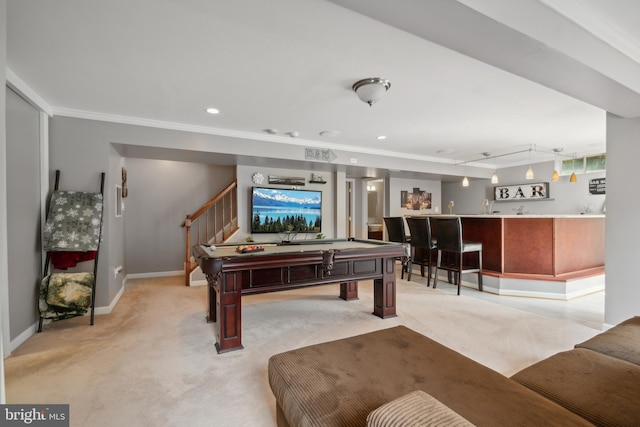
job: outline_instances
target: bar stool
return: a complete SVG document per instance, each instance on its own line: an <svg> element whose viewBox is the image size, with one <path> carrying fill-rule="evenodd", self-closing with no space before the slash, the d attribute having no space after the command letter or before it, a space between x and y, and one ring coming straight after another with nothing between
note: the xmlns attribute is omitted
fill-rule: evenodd
<svg viewBox="0 0 640 427"><path fill-rule="evenodd" d="M461 279L461 275L465 273L477 273L478 287L481 292L483 290L482 275L482 242L465 241L462 237L462 223L459 217L452 218L448 217L436 218L431 218L431 225L433 229L433 233L437 242L436 247L438 251L434 288L437 284L439 269L454 273L454 283L458 286L457 293L460 296ZM463 254L472 252L477 252L478 261L476 266L464 266L463 259ZM453 263L442 265L442 252L453 254Z"/></svg>
<svg viewBox="0 0 640 427"><path fill-rule="evenodd" d="M411 253L407 268L408 270L408 280L411 281L412 270L413 264L419 264L421 267L421 274L424 278L424 273L425 265L427 268L427 286L430 286L432 261L431 256L432 250L437 247L433 239L432 241L430 222L428 217L407 217L406 219L411 235ZM416 260L416 249L420 249L420 257Z"/></svg>
<svg viewBox="0 0 640 427"><path fill-rule="evenodd" d="M385 217L383 218L387 232L389 241L399 243L405 244L405 245L409 243L411 239L406 234L404 225L404 221L402 217ZM404 279L404 274L407 269L407 264L405 260L401 259L402 263L403 263L401 273L401 279Z"/></svg>

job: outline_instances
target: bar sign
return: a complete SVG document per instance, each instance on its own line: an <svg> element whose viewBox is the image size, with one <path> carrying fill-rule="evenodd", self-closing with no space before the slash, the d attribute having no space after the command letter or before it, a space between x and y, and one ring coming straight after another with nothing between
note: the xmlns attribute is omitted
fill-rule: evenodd
<svg viewBox="0 0 640 427"><path fill-rule="evenodd" d="M605 184L606 178L599 178L597 179L591 179L589 183L589 190L590 194L599 195L601 195L606 194L605 189Z"/></svg>
<svg viewBox="0 0 640 427"><path fill-rule="evenodd" d="M542 183L523 184L504 186L498 186L494 187L494 200L498 201L525 200L543 200L549 198L548 191L548 185L547 181Z"/></svg>

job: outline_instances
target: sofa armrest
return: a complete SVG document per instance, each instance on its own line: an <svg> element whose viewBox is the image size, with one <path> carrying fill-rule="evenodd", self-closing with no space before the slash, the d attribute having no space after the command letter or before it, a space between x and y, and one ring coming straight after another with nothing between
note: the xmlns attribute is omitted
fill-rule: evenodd
<svg viewBox="0 0 640 427"><path fill-rule="evenodd" d="M470 422L442 403L430 395L423 391L417 390L385 404L372 411L367 418L367 427L398 427L411 425L416 426L416 425L428 427L463 427L474 426Z"/></svg>

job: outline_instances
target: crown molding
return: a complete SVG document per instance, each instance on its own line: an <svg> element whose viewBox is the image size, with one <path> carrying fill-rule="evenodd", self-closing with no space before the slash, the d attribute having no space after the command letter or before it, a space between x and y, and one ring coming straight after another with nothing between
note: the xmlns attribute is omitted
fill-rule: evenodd
<svg viewBox="0 0 640 427"><path fill-rule="evenodd" d="M45 113L51 117L53 114L53 110L51 106L12 70L7 65L6 70L6 82L7 86L19 95L35 108Z"/></svg>
<svg viewBox="0 0 640 427"><path fill-rule="evenodd" d="M91 120L171 130L196 133L242 139L261 141L311 148L317 148L388 157L437 163L450 164L456 163L453 159L448 159L404 153L400 153L393 151L376 149L297 138L234 130L150 119L73 109L58 107L53 107L53 115L58 116Z"/></svg>

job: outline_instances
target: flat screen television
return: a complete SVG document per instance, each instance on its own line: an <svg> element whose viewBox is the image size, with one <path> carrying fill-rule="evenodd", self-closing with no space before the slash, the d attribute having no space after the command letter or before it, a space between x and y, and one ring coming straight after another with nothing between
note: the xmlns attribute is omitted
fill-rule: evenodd
<svg viewBox="0 0 640 427"><path fill-rule="evenodd" d="M251 233L320 233L322 218L322 191L308 190L252 187Z"/></svg>

